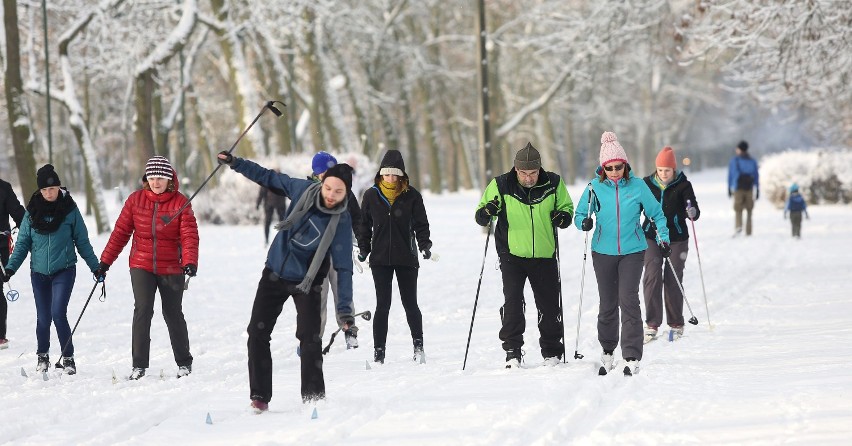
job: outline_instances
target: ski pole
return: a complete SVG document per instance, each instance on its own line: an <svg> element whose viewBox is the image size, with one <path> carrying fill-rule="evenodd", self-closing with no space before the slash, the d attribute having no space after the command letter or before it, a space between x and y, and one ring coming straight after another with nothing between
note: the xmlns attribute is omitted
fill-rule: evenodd
<svg viewBox="0 0 852 446"><path fill-rule="evenodd" d="M57 368L63 368L61 361L65 354L66 349L71 342L74 334L87 307L98 285L98 284L102 284L102 294L105 294L105 283L96 281L90 293L78 318L72 330L71 334L63 347L61 351L60 357L55 366Z"/></svg>
<svg viewBox="0 0 852 446"><path fill-rule="evenodd" d="M678 287L689 310L691 317L688 321L690 324L697 325L698 321L693 312L685 294L684 289L676 274L674 269L669 259L664 257L664 261L668 266L673 276L673 278Z"/></svg>
<svg viewBox="0 0 852 446"><path fill-rule="evenodd" d="M481 269L476 292L468 338L465 353L462 370L465 370L467 358L468 356L473 327L478 300L480 293L484 270L485 262L487 255L488 247L491 235L493 223L493 219L488 222L487 231L488 229L484 252Z"/></svg>
<svg viewBox="0 0 852 446"><path fill-rule="evenodd" d="M581 273L581 286L579 300L577 323L577 328L575 348L574 359L581 359L585 356L578 352L580 327L583 297L584 292L585 272L587 260L589 231L585 231L584 251L582 268ZM587 208L590 216L592 214L591 203L592 195L594 192L590 181L588 185L589 196L588 197Z"/></svg>
<svg viewBox="0 0 852 446"><path fill-rule="evenodd" d="M342 329L340 326L331 336L329 344L323 349L322 354L324 355L328 353L334 341L336 336ZM371 320L372 315L370 311L368 310L356 314L352 317L361 317L367 321Z"/></svg>
<svg viewBox="0 0 852 446"><path fill-rule="evenodd" d="M708 320L708 325L711 331L713 330L713 326L710 319L708 302L707 301L706 291L704 282L703 271L698 244L697 237L694 220L690 219L692 227L692 233L694 241L698 262L704 300L706 313ZM692 207L691 200L687 200L687 209Z"/></svg>
<svg viewBox="0 0 852 446"><path fill-rule="evenodd" d="M280 101L273 100L265 103L262 109L259 113L249 125L238 137L228 151L229 155L234 150L240 141L265 112L268 109L279 118L284 114L273 105L278 103L286 107L286 104ZM218 162L216 167L202 183L199 187L177 211L173 215L167 216L160 217L166 226L184 211L184 209L189 206L191 202L195 197L223 165Z"/></svg>
<svg viewBox="0 0 852 446"><path fill-rule="evenodd" d="M561 270L560 254L557 229L555 226L553 228L557 269L558 302L560 313L560 320L562 336L561 339L563 346L563 353L562 357L563 363L565 363L567 354L565 346L565 338L564 315L562 295Z"/></svg>

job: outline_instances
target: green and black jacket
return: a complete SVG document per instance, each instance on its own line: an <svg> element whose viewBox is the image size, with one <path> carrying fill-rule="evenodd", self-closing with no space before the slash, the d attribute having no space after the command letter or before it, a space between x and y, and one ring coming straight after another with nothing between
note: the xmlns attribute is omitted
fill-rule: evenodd
<svg viewBox="0 0 852 446"><path fill-rule="evenodd" d="M478 224L482 226L488 225L490 218L483 210L485 204L497 197L500 204L495 233L496 248L499 255L510 254L525 258L552 258L555 254L555 239L554 228L551 222L551 212L555 210L567 213L569 222L573 215L574 207L563 180L557 174L540 169L538 182L531 188L524 188L518 181L516 172L513 167L510 171L495 178L488 185L479 203L475 217Z"/></svg>

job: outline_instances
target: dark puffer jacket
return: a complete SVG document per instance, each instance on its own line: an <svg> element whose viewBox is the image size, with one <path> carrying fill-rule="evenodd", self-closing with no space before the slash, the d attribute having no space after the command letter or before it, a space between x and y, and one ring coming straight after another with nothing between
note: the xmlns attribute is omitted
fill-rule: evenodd
<svg viewBox="0 0 852 446"><path fill-rule="evenodd" d="M165 192L159 195L150 190L139 190L132 193L126 201L116 222L115 227L101 256L101 261L111 266L132 236L132 244L129 259L129 268L139 268L160 275L183 274L183 268L190 263L198 266L198 256L199 238L197 224L191 205L186 207L180 214L167 224L162 221L163 216L172 217L188 199L178 191L179 185L177 174L173 171L174 190Z"/></svg>
<svg viewBox="0 0 852 446"><path fill-rule="evenodd" d="M683 241L689 239L688 227L689 221L686 212L687 200L691 201L691 206L696 208L696 221L700 216L700 212L693 188L683 172L679 172L669 185L662 189L655 179L655 174L649 175L643 179L657 200L661 205L666 219L670 241ZM656 229L654 225L649 219L645 218L642 227L646 237L656 241Z"/></svg>

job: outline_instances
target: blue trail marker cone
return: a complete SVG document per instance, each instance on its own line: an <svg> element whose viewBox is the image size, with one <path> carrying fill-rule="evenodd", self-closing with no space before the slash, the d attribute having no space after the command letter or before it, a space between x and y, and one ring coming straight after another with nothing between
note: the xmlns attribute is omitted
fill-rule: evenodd
<svg viewBox="0 0 852 446"><path fill-rule="evenodd" d="M212 418L209 412L208 411L206 418L206 424L212 425L213 423Z"/></svg>
<svg viewBox="0 0 852 446"><path fill-rule="evenodd" d="M311 419L317 419L318 417L317 409L315 408L314 407L311 417Z"/></svg>

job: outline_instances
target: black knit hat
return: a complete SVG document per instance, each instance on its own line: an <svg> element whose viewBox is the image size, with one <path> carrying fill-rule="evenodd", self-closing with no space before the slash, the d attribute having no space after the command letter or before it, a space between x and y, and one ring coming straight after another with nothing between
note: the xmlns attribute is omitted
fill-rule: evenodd
<svg viewBox="0 0 852 446"><path fill-rule="evenodd" d="M743 140L738 143L737 148L738 148L743 151L747 151L749 146L748 143L744 140Z"/></svg>
<svg viewBox="0 0 852 446"><path fill-rule="evenodd" d="M514 162L514 167L518 170L537 170L541 168L541 158L539 153L529 141L525 147L517 152Z"/></svg>
<svg viewBox="0 0 852 446"><path fill-rule="evenodd" d="M37 170L37 185L39 189L41 189L49 187L60 186L61 184L59 177L55 170L54 166L50 164L47 164Z"/></svg>
<svg viewBox="0 0 852 446"><path fill-rule="evenodd" d="M407 177L404 161L400 151L392 149L387 151L380 164L380 168L379 175L391 174L403 177Z"/></svg>
<svg viewBox="0 0 852 446"><path fill-rule="evenodd" d="M353 168L349 165L345 163L339 163L327 169L323 178L323 182L324 180L330 177L336 177L340 179L345 184L346 188L347 195L351 191L352 185L352 178Z"/></svg>

